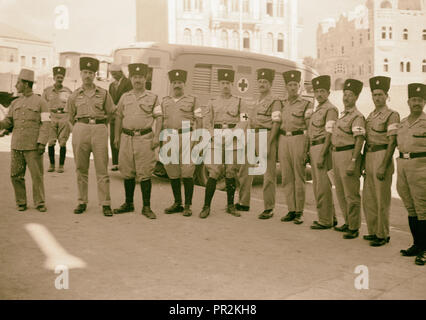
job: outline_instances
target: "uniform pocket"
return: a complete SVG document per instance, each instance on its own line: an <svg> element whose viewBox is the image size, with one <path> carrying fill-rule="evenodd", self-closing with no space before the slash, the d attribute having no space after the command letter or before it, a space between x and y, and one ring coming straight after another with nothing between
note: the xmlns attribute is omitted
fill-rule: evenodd
<svg viewBox="0 0 426 320"><path fill-rule="evenodd" d="M153 109L152 106L153 105L143 104L145 103L140 103L139 106L140 109L144 112L148 114L152 114Z"/></svg>
<svg viewBox="0 0 426 320"><path fill-rule="evenodd" d="M182 105L181 105L179 109L184 112L188 113L192 113L193 111L193 104L191 103L186 103Z"/></svg>
<svg viewBox="0 0 426 320"><path fill-rule="evenodd" d="M34 121L40 121L41 117L40 110L38 107L29 107L25 113L25 120Z"/></svg>
<svg viewBox="0 0 426 320"><path fill-rule="evenodd" d="M103 109L104 97L102 95L98 94L96 94L95 97L95 108L101 111L103 111Z"/></svg>
<svg viewBox="0 0 426 320"><path fill-rule="evenodd" d="M387 132L386 123L382 123L384 122L380 123L377 123L373 125L372 125L371 129L376 132L379 133L383 133Z"/></svg>

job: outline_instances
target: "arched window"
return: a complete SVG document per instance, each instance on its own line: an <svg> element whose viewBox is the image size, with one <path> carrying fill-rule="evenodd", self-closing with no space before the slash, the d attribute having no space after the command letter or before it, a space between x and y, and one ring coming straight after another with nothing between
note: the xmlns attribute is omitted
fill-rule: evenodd
<svg viewBox="0 0 426 320"><path fill-rule="evenodd" d="M191 0L183 0L184 1L184 5L183 8L184 6L184 11L191 11Z"/></svg>
<svg viewBox="0 0 426 320"><path fill-rule="evenodd" d="M408 62L406 64L406 72L411 72L411 64L412 63Z"/></svg>
<svg viewBox="0 0 426 320"><path fill-rule="evenodd" d="M273 35L272 33L268 33L267 35L266 44L266 52L268 53L272 53L274 48L273 47Z"/></svg>
<svg viewBox="0 0 426 320"><path fill-rule="evenodd" d="M239 0L232 0L231 9L234 12L239 12L240 8L239 7Z"/></svg>
<svg viewBox="0 0 426 320"><path fill-rule="evenodd" d="M195 5L194 7L195 11L202 12L203 8L203 1L201 0L195 0L194 5Z"/></svg>
<svg viewBox="0 0 426 320"><path fill-rule="evenodd" d="M426 73L426 59L424 59L422 63L422 72L425 73Z"/></svg>
<svg viewBox="0 0 426 320"><path fill-rule="evenodd" d="M389 27L389 39L392 39L392 27Z"/></svg>
<svg viewBox="0 0 426 320"><path fill-rule="evenodd" d="M400 72L404 72L404 62L400 62Z"/></svg>
<svg viewBox="0 0 426 320"><path fill-rule="evenodd" d="M244 31L243 38L243 48L246 49L250 49L250 34L246 31L245 33Z"/></svg>
<svg viewBox="0 0 426 320"><path fill-rule="evenodd" d="M372 65L371 60L369 60L368 65L368 74L372 75L370 74L374 73L372 71Z"/></svg>
<svg viewBox="0 0 426 320"><path fill-rule="evenodd" d="M240 49L240 44L239 33L237 31L233 31L232 36L232 48L238 50Z"/></svg>
<svg viewBox="0 0 426 320"><path fill-rule="evenodd" d="M384 72L388 72L389 71L389 67L388 60L387 58L384 59L383 70Z"/></svg>
<svg viewBox="0 0 426 320"><path fill-rule="evenodd" d="M403 31L403 40L408 40L408 30L406 27Z"/></svg>
<svg viewBox="0 0 426 320"><path fill-rule="evenodd" d="M273 15L273 1L271 0L267 0L266 3L266 14L272 17Z"/></svg>
<svg viewBox="0 0 426 320"><path fill-rule="evenodd" d="M423 30L422 39L425 40L426 40L426 29Z"/></svg>
<svg viewBox="0 0 426 320"><path fill-rule="evenodd" d="M281 52L280 53L284 52L284 35L281 33L278 34L277 45L277 52Z"/></svg>
<svg viewBox="0 0 426 320"><path fill-rule="evenodd" d="M391 1L382 1L380 7L381 8L392 8L392 6L390 2Z"/></svg>
<svg viewBox="0 0 426 320"><path fill-rule="evenodd" d="M278 17L284 17L284 0L278 0Z"/></svg>
<svg viewBox="0 0 426 320"><path fill-rule="evenodd" d="M359 35L359 44L362 45L363 41L363 37L362 30Z"/></svg>
<svg viewBox="0 0 426 320"><path fill-rule="evenodd" d="M386 39L386 27L382 27L382 39Z"/></svg>
<svg viewBox="0 0 426 320"><path fill-rule="evenodd" d="M202 46L204 45L203 40L203 31L201 29L197 29L195 35L195 45Z"/></svg>
<svg viewBox="0 0 426 320"><path fill-rule="evenodd" d="M187 29L184 29L184 44L188 44L191 45L192 43L192 37L191 30L189 28L185 28Z"/></svg>
<svg viewBox="0 0 426 320"><path fill-rule="evenodd" d="M224 28L221 32L221 47L226 48L228 48L228 33Z"/></svg>

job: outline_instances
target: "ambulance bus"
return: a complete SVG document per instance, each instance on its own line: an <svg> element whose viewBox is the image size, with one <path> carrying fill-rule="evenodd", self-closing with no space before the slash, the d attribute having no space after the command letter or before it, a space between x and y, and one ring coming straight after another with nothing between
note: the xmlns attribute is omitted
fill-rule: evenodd
<svg viewBox="0 0 426 320"><path fill-rule="evenodd" d="M269 68L275 70L275 78L273 82L272 91L275 96L285 99L287 95L282 73L289 70L299 70L302 74L302 96L313 101L313 95L311 80L319 75L316 71L309 67L290 60L249 52L218 48L184 45L166 44L142 42L123 47L117 48L113 54L114 63L121 65L123 70L127 71L127 65L131 63L143 63L148 65L149 73L147 81L151 90L158 95L160 99L172 93L168 77L168 71L175 69L182 69L188 72L187 82L185 88L185 93L197 96L201 106L206 106L211 97L220 94L217 78L217 70L223 68L233 69L235 73L235 80L232 93L245 99L249 105L257 99L259 93L256 80L257 76L256 70L260 68ZM204 185L207 179L207 170L201 165L196 169L195 178L197 184Z"/></svg>

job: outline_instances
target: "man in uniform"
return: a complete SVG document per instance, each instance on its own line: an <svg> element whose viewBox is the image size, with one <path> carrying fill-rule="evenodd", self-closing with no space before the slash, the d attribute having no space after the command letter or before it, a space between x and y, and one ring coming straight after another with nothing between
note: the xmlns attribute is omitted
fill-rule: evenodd
<svg viewBox="0 0 426 320"><path fill-rule="evenodd" d="M312 82L315 97L318 102L317 106L311 117L308 130L309 142L309 154L310 160L314 194L318 213L318 221L314 221L310 228L316 230L330 229L337 224L332 192L332 186L329 178L328 173L332 168L332 162L330 146L331 142L331 133L338 117L338 110L328 99L330 92L330 76L324 75L313 79Z"/></svg>
<svg viewBox="0 0 426 320"><path fill-rule="evenodd" d="M124 178L125 197L126 197L125 203L119 208L114 210L114 214L119 214L134 211L134 192L136 182L140 183L143 199L143 205L142 214L151 219L155 219L156 216L150 207L150 201L152 185L151 178L156 163L155 150L159 145L159 137L161 129L162 115L161 107L159 104L157 95L146 91L145 88L147 69L147 65L138 63L128 65L129 75L134 89L124 94L118 104L115 123L115 145L119 150L119 168ZM155 134L151 131L155 120Z"/></svg>
<svg viewBox="0 0 426 320"><path fill-rule="evenodd" d="M226 145L226 135L232 135L232 131L228 131L228 134L220 135L214 135L214 129L230 130L237 129L246 129L248 119L245 105L241 98L232 95L231 91L234 81L235 71L228 69L218 69L218 75L219 87L221 92L220 96L210 100L208 106L207 114L203 117L204 127L210 131L212 137L211 146L211 164L206 164L209 174L209 178L206 185L205 194L204 206L200 214L200 218L206 218L210 213L211 202L215 192L217 180L224 172L225 177L227 196L227 213L239 217L240 213L236 211L234 203L234 198L236 186L236 179L240 166L237 162L238 147L234 141L231 145ZM222 155L222 163L218 164L214 163L214 155L215 149L221 149ZM231 150L233 155L233 160L231 164L226 164L226 159L225 154Z"/></svg>
<svg viewBox="0 0 426 320"><path fill-rule="evenodd" d="M396 136L398 125L400 119L398 113L388 108L386 104L391 81L389 77L378 76L370 79L370 87L375 109L366 119L366 143L364 148L365 174L362 202L368 229L368 234L363 237L366 240L371 241L369 245L378 247L386 244L389 240L389 213L391 198L391 191L392 177L394 170L393 156L396 145Z"/></svg>
<svg viewBox="0 0 426 320"><path fill-rule="evenodd" d="M426 85L419 83L413 83L408 85L408 104L410 108L410 115L401 121L400 125L397 131L397 142L400 156L397 160L397 190L408 212L408 217L410 230L414 240L414 244L410 248L400 251L403 256L416 256L415 263L423 266L426 262L426 115L424 110L426 99Z"/></svg>
<svg viewBox="0 0 426 320"><path fill-rule="evenodd" d="M278 157L281 165L282 173L282 183L287 205L289 211L286 216L280 220L286 222L292 221L296 224L304 223L302 219L305 200L305 169L308 150L308 140L306 134L309 120L313 110L313 106L311 102L302 98L299 93L300 89L301 71L291 70L283 73L283 77L287 88L288 97L283 103L284 106L281 113L278 148Z"/></svg>
<svg viewBox="0 0 426 320"><path fill-rule="evenodd" d="M52 172L55 171L55 145L58 140L60 147L60 151L59 166L57 172L59 173L63 173L66 154L66 146L70 133L70 125L68 121L68 116L65 112L64 108L69 97L72 92L69 88L63 86L64 77L66 73L66 69L58 66L53 68L53 76L55 84L46 88L41 96L47 101L50 113L51 121L51 126L48 145L48 150L50 165L48 172Z"/></svg>
<svg viewBox="0 0 426 320"><path fill-rule="evenodd" d="M169 207L165 209L165 214L170 214L182 212L184 216L188 217L192 215L191 209L194 186L194 182L193 178L195 167L195 163L183 164L182 154L188 154L192 150L183 150L182 135L202 126L202 112L198 104L196 97L189 95L185 95L184 88L188 73L184 70L171 70L168 74L173 92L172 96L165 96L162 102L163 122L163 129L167 129L172 130L179 135L179 164L172 163L164 165L170 181L174 197L174 203ZM181 184L181 179L183 180L185 195L185 207L182 207ZM182 121L186 121L190 122L190 128L183 128Z"/></svg>
<svg viewBox="0 0 426 320"><path fill-rule="evenodd" d="M114 106L111 98L108 92L94 84L95 73L99 70L99 60L89 57L80 57L80 68L83 85L73 92L67 102L67 110L69 114L69 121L74 125L72 133L72 142L77 175L77 181L79 197L78 198L79 203L73 212L76 214L81 214L86 210L88 201L88 173L90 161L90 155L93 151L97 180L98 192L98 199L103 208L103 214L109 217L113 215L110 205L110 183L108 173L108 120L113 116L114 110Z"/></svg>
<svg viewBox="0 0 426 320"><path fill-rule="evenodd" d="M275 74L275 70L264 68L257 70L257 74L258 86L260 94L258 101L255 103L252 115L249 116L249 127L255 130L256 142L256 152L259 156L259 130L267 130L267 167L263 179L263 187L264 211L257 217L260 219L267 219L272 218L275 205L276 183L276 165L277 143L276 138L281 120L282 101L272 95L271 89ZM246 201L247 205L241 206L241 203L236 206L237 211L241 209L245 211L249 208L252 176L248 175L248 170L249 164L242 165L242 174L240 173L241 186L240 189L240 203L242 198Z"/></svg>
<svg viewBox="0 0 426 320"><path fill-rule="evenodd" d="M110 67L110 71L112 76L114 80L109 87L109 92L113 102L117 106L122 95L128 91L132 90L132 84L130 80L124 76L120 65L116 64L112 64ZM110 144L112 155L112 166L111 171L118 171L118 163L119 151L116 147L114 143L115 139L115 118L113 117L110 122Z"/></svg>
<svg viewBox="0 0 426 320"><path fill-rule="evenodd" d="M364 116L360 113L356 107L356 102L363 87L363 83L354 79L347 79L344 84L343 102L345 107L341 117L337 120L332 132L331 143L332 141L332 158L335 181L336 192L340 207L344 217L345 223L340 227L335 227L335 231L345 232L343 239L352 239L358 237L361 222L360 209L361 201L359 192L360 190L360 180L361 150L364 142L365 132L365 121Z"/></svg>
<svg viewBox="0 0 426 320"><path fill-rule="evenodd" d="M32 90L34 79L34 71L26 69L21 69L16 85L17 92L21 94L19 98L13 101L9 108L9 112L4 120L0 121L0 129L4 129L13 130L11 145L11 178L15 193L16 202L19 211L25 211L27 208L27 203L25 181L25 174L27 164L31 174L33 186L33 197L35 208L41 212L46 212L44 187L43 176L43 155L48 138L50 127L50 117L47 104L45 100L39 96L34 94Z"/></svg>

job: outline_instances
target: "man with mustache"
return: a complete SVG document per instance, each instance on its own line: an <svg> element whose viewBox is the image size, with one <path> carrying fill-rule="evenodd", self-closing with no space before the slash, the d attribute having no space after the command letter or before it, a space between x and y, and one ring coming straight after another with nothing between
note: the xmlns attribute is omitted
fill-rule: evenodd
<svg viewBox="0 0 426 320"><path fill-rule="evenodd" d="M400 251L402 256L416 256L415 260L415 264L423 266L426 262L426 115L424 110L426 99L426 85L419 83L413 83L408 85L408 103L410 110L410 115L402 120L397 131L397 143L400 155L397 161L397 190L408 212L409 227L414 240L414 244L410 248Z"/></svg>
<svg viewBox="0 0 426 320"><path fill-rule="evenodd" d="M330 102L328 98L330 94L330 76L325 75L313 78L312 83L315 97L318 102L317 106L311 117L308 130L309 142L309 153L312 172L313 190L316 202L316 206L318 211L318 221L314 221L310 228L314 230L322 230L331 228L337 224L337 220L335 217L335 208L333 200L332 187L328 174L332 167L332 160L330 147L331 141L331 135L338 116L338 109Z"/></svg>
<svg viewBox="0 0 426 320"><path fill-rule="evenodd" d="M80 66L82 82L82 86L74 91L68 99L66 109L69 114L69 121L74 125L72 133L72 142L77 175L78 195L78 205L73 212L76 214L81 214L86 211L88 200L88 173L90 161L90 155L93 151L95 168L97 177L98 197L99 202L103 209L104 216L111 217L113 214L111 209L110 188L110 182L108 172L108 129L107 125L109 120L114 114L114 105L108 92L94 84L95 75L99 68L99 60L89 57L80 57Z"/></svg>
<svg viewBox="0 0 426 320"><path fill-rule="evenodd" d="M60 151L59 166L57 170L58 173L63 173L66 154L66 144L69 138L70 132L70 125L68 120L68 116L64 109L67 101L72 92L69 88L63 86L63 83L66 72L65 68L58 66L53 68L53 75L55 83L54 85L46 88L43 93L42 97L47 101L51 117L51 127L49 137L48 150L50 165L48 172L55 172L55 145L58 140L60 147Z"/></svg>
<svg viewBox="0 0 426 320"><path fill-rule="evenodd" d="M249 124L250 128L255 130L256 134L256 152L259 156L259 130L267 130L267 157L266 161L267 165L266 171L263 178L263 187L264 211L257 217L260 219L269 219L273 217L273 212L275 205L276 183L276 164L277 144L276 137L278 132L281 118L282 101L272 95L271 89L275 74L275 70L266 68L262 68L257 70L258 87L260 95L254 106L253 115L249 117ZM249 166L247 162L242 168L240 174L240 180L241 182L239 204L236 205L236 209L240 211L248 211L249 209L251 187L253 177L247 174ZM242 205L242 199L245 199L246 205Z"/></svg>
<svg viewBox="0 0 426 320"><path fill-rule="evenodd" d="M123 94L118 104L115 118L115 145L119 153L119 167L120 171L124 177L125 203L119 208L114 210L115 215L134 211L134 192L136 183L140 183L142 193L143 203L142 214L151 220L156 218L155 213L151 210L150 203L152 185L151 178L152 174L156 165L155 150L159 145L159 137L161 129L162 111L158 101L158 96L145 90L146 78L148 66L146 64L136 63L128 65L130 81L132 82L133 90ZM155 121L155 132L154 134L152 128Z"/></svg>
<svg viewBox="0 0 426 320"><path fill-rule="evenodd" d="M208 129L212 137L211 146L211 164L206 164L209 174L209 178L206 185L204 206L200 214L200 218L204 218L209 217L211 202L215 192L217 179L223 174L225 175L226 188L227 194L227 213L239 217L240 213L236 211L234 203L234 197L236 186L236 177L240 167L237 163L238 147L235 141L227 145L226 134L222 135L214 135L214 129L221 129L231 134L233 129L245 129L247 122L247 113L245 104L241 98L232 95L231 90L234 82L235 72L230 69L218 69L218 79L221 95L210 100L208 106L207 114L203 117L204 128ZM222 154L222 163L214 163L214 154L216 149L220 149ZM232 163L226 163L226 153L230 153L232 150L233 159Z"/></svg>
<svg viewBox="0 0 426 320"><path fill-rule="evenodd" d="M371 241L370 245L376 247L385 245L389 240L389 214L391 199L391 192L392 176L394 172L393 156L396 145L396 137L398 125L400 119L398 113L388 108L386 104L390 87L391 79L388 77L377 76L370 79L370 87L375 109L366 119L366 143L364 148L365 166L365 176L362 197L362 202L368 229L368 234L363 237L366 240Z"/></svg>
<svg viewBox="0 0 426 320"><path fill-rule="evenodd" d="M23 211L27 210L27 203L25 181L25 174L27 165L31 174L34 204L37 210L41 212L46 212L43 173L43 156L48 139L50 127L50 115L46 101L38 95L34 94L32 89L34 82L34 71L26 69L21 69L16 85L17 92L22 95L11 103L9 108L9 112L4 120L0 121L0 129L13 129L11 145L11 178L15 193L16 203L19 211Z"/></svg>
<svg viewBox="0 0 426 320"><path fill-rule="evenodd" d="M305 200L305 169L308 151L308 140L306 134L308 123L313 110L313 106L311 102L302 98L299 93L300 89L301 72L296 70L291 70L283 73L283 77L285 82L288 95L287 99L283 101L283 106L278 141L278 155L282 171L282 183L288 209L287 215L280 220L286 222L292 221L296 224L304 223L302 219Z"/></svg>
<svg viewBox="0 0 426 320"><path fill-rule="evenodd" d="M163 211L167 214L171 214L183 212L184 217L189 217L193 214L191 209L194 186L194 182L193 177L195 169L195 165L192 161L188 164L183 163L182 154L186 154L191 152L190 148L185 150L182 139L182 134L190 132L197 128L201 128L202 124L202 111L198 104L197 98L193 96L184 94L184 88L187 77L187 71L176 69L170 71L168 74L173 92L171 96L164 97L162 102L163 120L163 129L169 129L179 136L179 164L165 164L165 168L170 181L174 197L174 203ZM181 180L183 180L185 196L185 207L182 206L181 185ZM190 128L182 128L182 121L190 121Z"/></svg>
<svg viewBox="0 0 426 320"><path fill-rule="evenodd" d="M332 145L332 155L336 192L340 207L344 217L345 223L340 227L335 227L335 231L345 232L343 239L353 239L359 236L359 230L361 222L360 209L361 201L359 192L360 190L360 180L361 150L364 142L365 132L365 121L364 116L360 113L356 107L356 103L363 86L363 82L353 79L347 79L344 84L343 95L344 110L333 128L331 139Z"/></svg>

